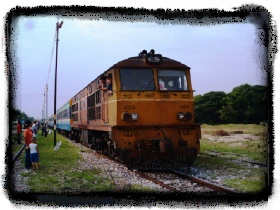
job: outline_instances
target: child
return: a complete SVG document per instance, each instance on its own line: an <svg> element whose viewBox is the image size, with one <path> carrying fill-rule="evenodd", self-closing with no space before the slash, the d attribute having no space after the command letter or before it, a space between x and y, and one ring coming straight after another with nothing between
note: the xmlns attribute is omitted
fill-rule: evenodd
<svg viewBox="0 0 280 210"><path fill-rule="evenodd" d="M33 143L29 144L30 152L30 157L32 164L32 168L35 169L39 169L39 152L36 142L36 137L34 137L32 138L32 142Z"/></svg>

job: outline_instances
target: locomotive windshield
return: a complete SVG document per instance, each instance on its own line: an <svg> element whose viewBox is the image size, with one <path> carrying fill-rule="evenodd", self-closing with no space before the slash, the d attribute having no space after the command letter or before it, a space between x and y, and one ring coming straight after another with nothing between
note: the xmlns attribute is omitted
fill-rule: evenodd
<svg viewBox="0 0 280 210"><path fill-rule="evenodd" d="M150 90L154 91L155 89L154 77L152 69L122 69L120 70L120 74L121 84L122 90L139 91L145 90L152 91Z"/></svg>
<svg viewBox="0 0 280 210"><path fill-rule="evenodd" d="M188 91L188 87L186 78L186 74L184 70L159 70L157 71L158 77L158 81L159 89L163 91Z"/></svg>

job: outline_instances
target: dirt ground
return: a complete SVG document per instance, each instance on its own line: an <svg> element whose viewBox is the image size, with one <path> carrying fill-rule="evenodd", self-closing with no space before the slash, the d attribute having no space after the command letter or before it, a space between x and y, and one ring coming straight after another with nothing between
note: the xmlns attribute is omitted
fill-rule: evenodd
<svg viewBox="0 0 280 210"><path fill-rule="evenodd" d="M203 137L202 138L207 140L221 142L235 142L240 141L238 142L251 141L261 141L261 136L259 136L251 134L231 134L228 136L223 136L213 135L205 134L201 136Z"/></svg>

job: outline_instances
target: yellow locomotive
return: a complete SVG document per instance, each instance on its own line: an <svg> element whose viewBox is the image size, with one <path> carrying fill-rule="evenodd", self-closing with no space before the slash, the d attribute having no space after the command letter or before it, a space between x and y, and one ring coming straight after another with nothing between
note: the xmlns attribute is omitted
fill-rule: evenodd
<svg viewBox="0 0 280 210"><path fill-rule="evenodd" d="M138 56L129 58L118 62L89 84L70 100L71 106L71 138L90 145L94 149L113 157L117 158L124 163L130 168L147 169L164 169L181 165L191 166L196 158L200 148L201 129L199 124L194 124L194 103L193 92L189 67L177 61L164 57L160 54L155 54L153 49L149 53L144 49Z"/></svg>

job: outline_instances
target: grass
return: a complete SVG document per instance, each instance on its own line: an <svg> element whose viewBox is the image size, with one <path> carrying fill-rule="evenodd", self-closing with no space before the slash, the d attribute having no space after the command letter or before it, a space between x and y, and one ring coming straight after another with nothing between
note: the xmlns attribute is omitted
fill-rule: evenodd
<svg viewBox="0 0 280 210"><path fill-rule="evenodd" d="M202 168L206 170L210 177L214 179L217 178L212 174L226 174L227 176L224 180L224 184L239 191L248 192L257 192L262 190L266 185L266 174L268 173L267 169L254 167L240 161L244 160L257 162L265 164L267 161L268 156L267 133L266 127L259 125L235 125L232 124L228 125L218 125L214 126L206 125L202 125L202 135L200 152L206 154L216 154L218 157L212 157L203 155L199 155L194 165L196 167ZM219 141L214 139L210 140L202 136L205 135L213 135L217 130L223 130L230 133L234 131L243 131L244 134L252 134L259 137L259 140L251 139L231 141Z"/></svg>
<svg viewBox="0 0 280 210"><path fill-rule="evenodd" d="M206 139L202 139L201 142L201 147L200 152L205 153L210 153L213 151L220 153L224 156L230 156L228 157L235 158L232 156L236 156L238 158L242 157L247 160L265 164L267 161L267 146L268 145L263 142L256 142L246 141L244 142L236 141L228 143L226 142L213 142Z"/></svg>
<svg viewBox="0 0 280 210"><path fill-rule="evenodd" d="M62 143L60 147L57 151L54 150L54 146L53 135L49 135L45 137L38 135L37 142L40 154L39 164L40 168L39 170L31 170L31 172L23 173L22 176L28 176L29 180L28 184L30 187L31 192L40 193L55 193L72 192L77 193L81 192L102 191L107 191L112 189L113 185L108 178L100 176L100 171L96 169L88 170L81 171L77 170L79 160L81 160L80 149L74 146L67 140L61 135L57 135L57 142L61 141ZM24 162L24 155L23 158L23 164Z"/></svg>
<svg viewBox="0 0 280 210"><path fill-rule="evenodd" d="M38 134L37 141L40 155L39 160L39 170L32 170L29 172L22 173L21 175L29 178L28 184L30 187L30 191L36 193L54 193L58 194L65 193L80 193L116 191L120 190L119 186L116 186L109 177L102 175L102 171L95 168L91 169L79 170L78 167L79 161L82 160L81 153L83 152L87 152L91 149L81 149L76 147L61 135L57 134L57 142L61 141L62 143L60 147L56 152L54 148L53 134L44 137ZM136 184L132 185L122 185L123 189L137 192L138 191L147 192L151 189ZM22 159L24 165L24 156L23 154Z"/></svg>
<svg viewBox="0 0 280 210"><path fill-rule="evenodd" d="M253 193L259 192L263 190L266 186L266 180L265 182L266 177L261 175L262 176L257 176L252 173L252 175L250 178L249 176L244 178L245 179L239 178L226 180L225 183L227 185L231 187L239 190L244 192Z"/></svg>

